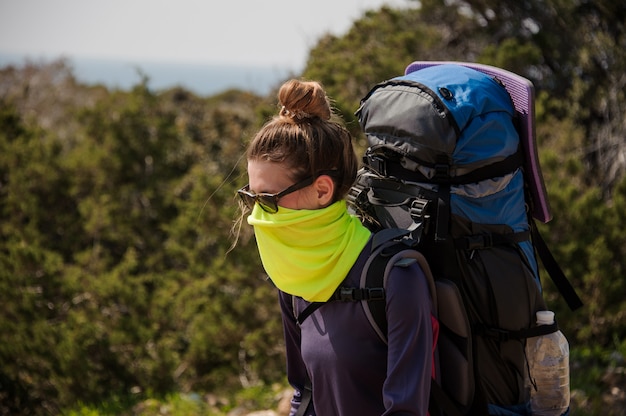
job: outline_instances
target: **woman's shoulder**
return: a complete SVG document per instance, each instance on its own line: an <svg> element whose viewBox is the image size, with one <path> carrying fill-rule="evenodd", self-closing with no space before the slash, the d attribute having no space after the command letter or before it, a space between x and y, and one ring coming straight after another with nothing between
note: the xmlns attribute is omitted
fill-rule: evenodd
<svg viewBox="0 0 626 416"><path fill-rule="evenodd" d="M422 303L430 303L431 291L435 290L434 285L430 283L428 278L418 261L410 261L400 266L392 267L385 283L385 288L388 301L391 297L397 302L407 303L416 305Z"/></svg>

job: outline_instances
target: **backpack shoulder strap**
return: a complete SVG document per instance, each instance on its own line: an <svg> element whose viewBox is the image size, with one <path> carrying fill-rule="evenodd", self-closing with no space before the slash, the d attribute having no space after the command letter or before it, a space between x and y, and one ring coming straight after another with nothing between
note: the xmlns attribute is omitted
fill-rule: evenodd
<svg viewBox="0 0 626 416"><path fill-rule="evenodd" d="M372 253L362 272L360 288L378 289L379 288L386 289L387 279L393 267L409 267L411 264L418 263L426 278L429 289L433 312L437 311L437 299L434 280L429 266L424 256L417 250L409 247L401 241L391 241L386 243ZM387 322L385 310L386 302L373 302L362 299L362 303L367 317L375 331L383 342L387 343Z"/></svg>
<svg viewBox="0 0 626 416"><path fill-rule="evenodd" d="M385 300L385 295L382 280L380 285L374 286L365 286L361 284L360 288L339 287L333 294L328 301L324 302L312 302L299 313L296 313L295 302L293 308L294 316L299 326L312 314L327 302L335 301L353 302L356 301L365 301L366 305L370 301ZM371 253L363 270L367 271L371 263L384 248L388 246L391 241L401 238L410 234L410 231L402 229L384 229L373 235ZM380 273L381 278L384 267ZM371 316L372 315L368 315L368 320Z"/></svg>
<svg viewBox="0 0 626 416"><path fill-rule="evenodd" d="M401 241L391 240L382 243L379 249L373 252L363 271L361 281L361 287L367 287L371 288L386 287L387 279L393 267L406 267L416 263L421 267L428 284L432 304L431 319L436 319L438 309L436 284L429 266L423 254L415 249L411 248ZM462 416L462 412L454 400L442 387L434 374L430 385L429 414L434 415L445 414L449 416ZM364 300L362 303L367 317L375 331L383 342L387 343L387 323L385 307L386 302L373 302ZM438 326L438 322L432 322Z"/></svg>

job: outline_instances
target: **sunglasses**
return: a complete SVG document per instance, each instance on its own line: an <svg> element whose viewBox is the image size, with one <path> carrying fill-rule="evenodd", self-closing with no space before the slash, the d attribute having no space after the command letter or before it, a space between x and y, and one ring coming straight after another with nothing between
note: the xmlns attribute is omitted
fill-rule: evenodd
<svg viewBox="0 0 626 416"><path fill-rule="evenodd" d="M266 193L261 193L255 194L249 190L249 183L237 191L237 193L248 208L253 209L255 204L258 203L261 209L272 214L277 212L279 208L278 203L279 199L287 195L310 185L321 175L330 175L337 172L333 170L334 171L323 171L313 176L307 178L290 186L282 191L274 194Z"/></svg>

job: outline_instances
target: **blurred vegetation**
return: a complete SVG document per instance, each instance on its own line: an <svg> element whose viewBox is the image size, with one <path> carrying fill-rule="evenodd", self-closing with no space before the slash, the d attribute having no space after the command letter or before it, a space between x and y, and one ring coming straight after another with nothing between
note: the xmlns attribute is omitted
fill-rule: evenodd
<svg viewBox="0 0 626 416"><path fill-rule="evenodd" d="M199 97L181 88L153 92L147 78L129 91L112 90L100 85L83 85L75 79L69 62L59 61L0 68L0 414L156 414L156 407L170 406L170 414L213 414L240 406L252 409L274 403L277 386L285 386L281 328L275 291L265 279L250 230L244 227L234 250L231 229L238 213L233 193L246 182L243 149L257 128L277 110L275 96L259 97L244 91L226 91L213 97ZM401 74L412 60L454 60L479 62L507 68L532 80L537 90L537 131L542 166L554 215L553 221L539 227L562 267L582 295L585 307L572 313L546 279L546 296L572 346L573 415L621 414L626 406L626 236L626 37L626 4L611 1L424 0L404 10L384 8L366 13L342 36L326 35L312 48L302 77L322 81L356 136L359 150L365 144L353 115L361 99L375 83Z"/></svg>

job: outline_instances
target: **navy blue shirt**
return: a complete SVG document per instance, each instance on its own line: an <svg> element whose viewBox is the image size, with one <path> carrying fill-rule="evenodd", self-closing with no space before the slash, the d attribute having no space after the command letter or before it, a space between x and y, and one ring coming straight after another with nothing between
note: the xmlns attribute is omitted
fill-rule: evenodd
<svg viewBox="0 0 626 416"><path fill-rule="evenodd" d="M427 284L420 266L416 263L408 267L393 267L386 285L386 311L388 323L387 345L376 333L366 315L361 302L329 302L318 309L302 323L301 327L296 323L295 316L309 304L303 300L279 291L285 335L288 379L295 391L290 415L294 415L300 403L300 393L304 388L307 372L312 382L314 409L306 415L338 416L427 415L432 369L432 350L433 338L431 322L431 306ZM370 252L368 243L341 286L359 287L360 275Z"/></svg>

